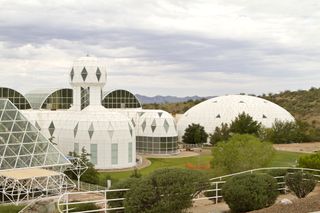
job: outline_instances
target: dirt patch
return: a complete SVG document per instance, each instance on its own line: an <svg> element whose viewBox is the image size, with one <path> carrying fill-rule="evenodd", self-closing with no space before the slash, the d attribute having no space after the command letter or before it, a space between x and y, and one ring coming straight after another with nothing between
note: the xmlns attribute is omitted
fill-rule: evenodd
<svg viewBox="0 0 320 213"><path fill-rule="evenodd" d="M307 213L311 212L318 211L320 210L320 203L319 194L317 195L311 195L306 198L293 200L293 204L289 205L282 205L278 203L268 208L263 209L250 212L251 213Z"/></svg>
<svg viewBox="0 0 320 213"><path fill-rule="evenodd" d="M320 151L320 142L313 142L311 143L303 143L285 144L274 144L273 146L276 150L285 151L297 152L308 153L313 153L317 151Z"/></svg>
<svg viewBox="0 0 320 213"><path fill-rule="evenodd" d="M303 199L298 199L295 195L291 194L292 193L279 195L274 205L270 207L259 210L249 212L252 213L304 213L316 211L320 211L320 185L318 185L307 197ZM225 202L221 202L215 205L212 201L206 200L200 200L193 203L193 207L188 210L193 213L230 213L230 210L228 206ZM294 203L291 205L280 205L280 201L285 198L290 200Z"/></svg>

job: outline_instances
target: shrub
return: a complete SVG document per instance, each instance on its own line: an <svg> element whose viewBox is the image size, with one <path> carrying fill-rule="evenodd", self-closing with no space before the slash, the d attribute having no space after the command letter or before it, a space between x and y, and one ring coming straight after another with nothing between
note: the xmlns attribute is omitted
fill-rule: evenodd
<svg viewBox="0 0 320 213"><path fill-rule="evenodd" d="M220 142L214 147L212 152L213 158L211 162L212 167L218 175L221 174L227 174L246 170L263 167L270 161L274 151L272 144L265 142L261 142L256 136L246 134L244 135L234 134L228 141L224 142Z"/></svg>
<svg viewBox="0 0 320 213"><path fill-rule="evenodd" d="M190 125L189 124L185 131L184 135L182 137L183 142L187 144L198 144L205 143L207 142L208 134L205 132L204 127L199 124L194 124L194 123Z"/></svg>
<svg viewBox="0 0 320 213"><path fill-rule="evenodd" d="M285 186L284 179L286 175L288 172L288 170L284 169L277 169L273 170L270 170L265 173L273 177L274 177L278 184L278 188L281 188L279 187L284 188L285 188ZM283 194L286 192L285 189L284 189L279 192ZM281 177L279 176L283 176L283 178L275 178L277 177Z"/></svg>
<svg viewBox="0 0 320 213"><path fill-rule="evenodd" d="M303 142L306 136L305 135L302 126L295 122L282 121L276 120L273 124L271 130L269 131L268 140L269 140L274 143L279 144L296 143Z"/></svg>
<svg viewBox="0 0 320 213"><path fill-rule="evenodd" d="M276 181L272 176L265 174L243 174L245 175L235 176L227 180L222 189L223 198L229 206L232 211L239 212L243 212L255 210L267 207L274 204L278 194L277 189L277 185Z"/></svg>
<svg viewBox="0 0 320 213"><path fill-rule="evenodd" d="M181 212L185 209L191 207L193 198L204 189L208 188L208 177L203 172L189 170L185 169L167 168L165 169L159 169L153 172L148 176L140 178L140 180L134 184L126 194L124 204L125 204L126 212L131 213L144 213L173 212L177 213Z"/></svg>
<svg viewBox="0 0 320 213"><path fill-rule="evenodd" d="M303 198L307 196L315 187L316 183L316 181L313 175L307 173L299 172L301 171L291 174L287 174L285 178L285 180L286 184L291 191L293 191L298 198Z"/></svg>
<svg viewBox="0 0 320 213"><path fill-rule="evenodd" d="M115 184L110 188L112 189L130 189L140 181L140 180L141 179L132 177L120 181ZM108 192L107 197L108 199L123 198L125 197L127 192L125 191L123 191L119 192L116 191L112 192ZM122 201L112 201L107 203L113 208L118 207L122 207L124 204L124 202ZM120 211L118 212L122 212L124 211Z"/></svg>
<svg viewBox="0 0 320 213"><path fill-rule="evenodd" d="M299 167L305 168L320 169L320 153L314 153L316 154L305 155L307 156L302 156L299 158L298 163Z"/></svg>

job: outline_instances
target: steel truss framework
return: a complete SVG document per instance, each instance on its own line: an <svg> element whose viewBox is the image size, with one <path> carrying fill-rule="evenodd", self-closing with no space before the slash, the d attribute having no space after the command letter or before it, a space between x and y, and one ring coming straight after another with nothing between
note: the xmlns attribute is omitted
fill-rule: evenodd
<svg viewBox="0 0 320 213"><path fill-rule="evenodd" d="M34 177L23 179L16 179L4 176L0 176L0 189L2 193L2 202L10 201L13 203L18 204L24 201L31 200L40 196L45 196L58 195L66 192L69 188L74 188L74 184L66 175L59 173L60 174L49 176L44 176Z"/></svg>
<svg viewBox="0 0 320 213"><path fill-rule="evenodd" d="M40 132L37 128L30 123L8 99L0 99L0 193L2 193L2 202L9 201L18 204L19 202L31 199L41 195L56 195L64 192L68 188L74 188L75 184L63 173L68 167L72 166L71 162L46 138ZM18 176L13 173L20 173Z"/></svg>

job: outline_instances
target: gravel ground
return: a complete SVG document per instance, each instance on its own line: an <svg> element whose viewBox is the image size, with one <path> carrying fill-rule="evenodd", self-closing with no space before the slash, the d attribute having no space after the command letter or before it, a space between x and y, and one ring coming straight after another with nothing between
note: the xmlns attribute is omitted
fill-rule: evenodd
<svg viewBox="0 0 320 213"><path fill-rule="evenodd" d="M286 205L276 204L268 208L263 209L250 212L251 213L307 213L311 212L320 211L320 198L319 194L317 195L312 195L306 198L294 200L292 205Z"/></svg>
<svg viewBox="0 0 320 213"><path fill-rule="evenodd" d="M297 152L308 153L313 153L320 150L320 142L314 142L310 143L303 143L285 144L275 144L273 145L276 150L287 151Z"/></svg>

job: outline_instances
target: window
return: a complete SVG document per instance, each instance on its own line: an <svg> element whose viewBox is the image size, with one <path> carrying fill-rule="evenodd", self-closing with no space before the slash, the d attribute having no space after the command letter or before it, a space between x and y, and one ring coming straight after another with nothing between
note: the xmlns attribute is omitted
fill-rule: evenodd
<svg viewBox="0 0 320 213"><path fill-rule="evenodd" d="M117 165L118 163L118 144L111 144L111 164L113 165Z"/></svg>
<svg viewBox="0 0 320 213"><path fill-rule="evenodd" d="M132 143L129 143L128 146L128 162L131 163L132 161Z"/></svg>
<svg viewBox="0 0 320 213"><path fill-rule="evenodd" d="M141 105L137 97L128 91L124 90L116 90L111 92L104 97L102 101L102 105L107 108L141 108Z"/></svg>
<svg viewBox="0 0 320 213"><path fill-rule="evenodd" d="M81 87L81 110L82 110L88 106L89 106L90 102L90 87L85 88Z"/></svg>
<svg viewBox="0 0 320 213"><path fill-rule="evenodd" d="M177 146L178 137L147 137L137 136L136 139L136 146L137 151L141 153L160 154L169 154L176 153L178 145Z"/></svg>
<svg viewBox="0 0 320 213"><path fill-rule="evenodd" d="M79 154L79 143L74 143L74 152L78 154Z"/></svg>
<svg viewBox="0 0 320 213"><path fill-rule="evenodd" d="M21 94L20 93L9 88L0 87L0 98L6 98L10 100L18 109L31 109L31 106L26 98Z"/></svg>
<svg viewBox="0 0 320 213"><path fill-rule="evenodd" d="M55 110L60 109L69 109L71 106L73 102L73 90L71 89L61 89L54 92L46 98L41 107L41 109Z"/></svg>
<svg viewBox="0 0 320 213"><path fill-rule="evenodd" d="M90 157L91 163L95 164L96 166L97 162L97 144L90 144Z"/></svg>

